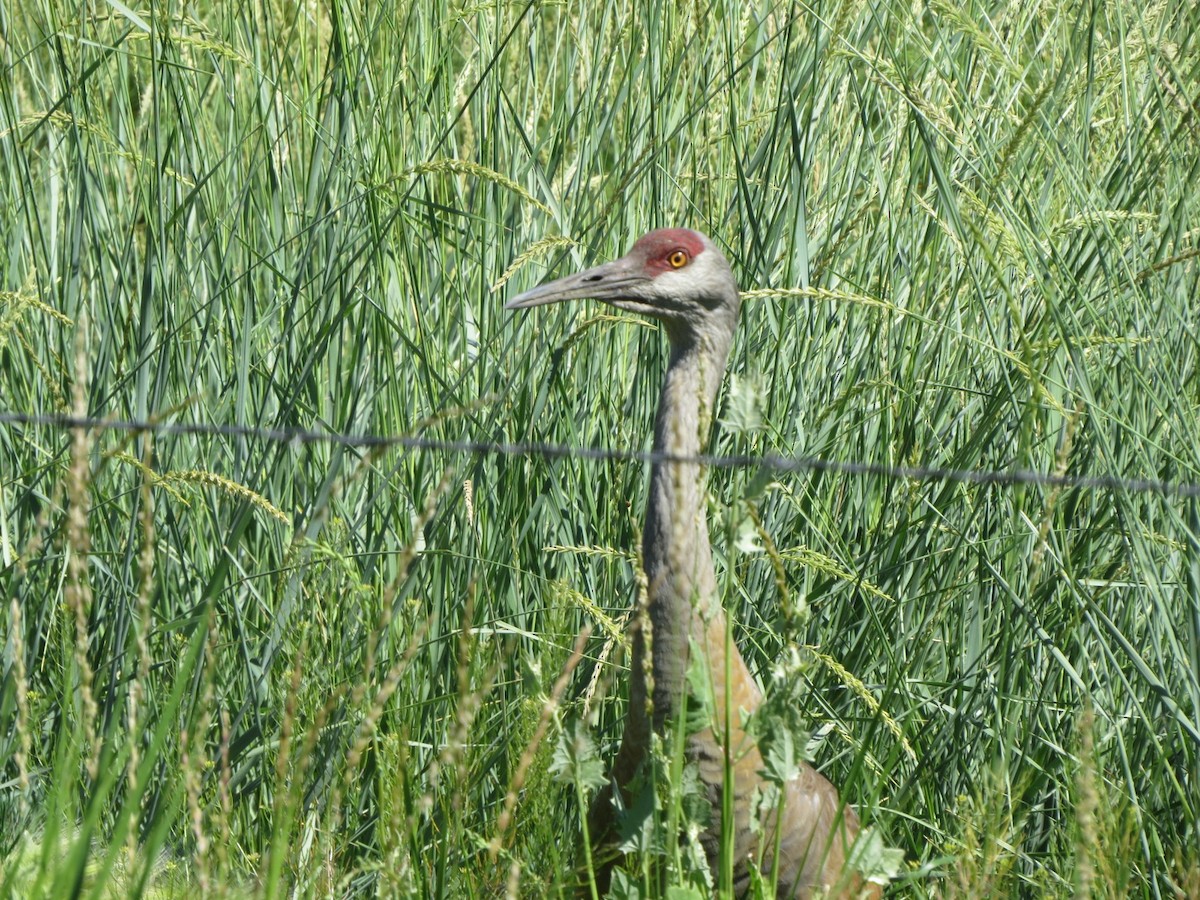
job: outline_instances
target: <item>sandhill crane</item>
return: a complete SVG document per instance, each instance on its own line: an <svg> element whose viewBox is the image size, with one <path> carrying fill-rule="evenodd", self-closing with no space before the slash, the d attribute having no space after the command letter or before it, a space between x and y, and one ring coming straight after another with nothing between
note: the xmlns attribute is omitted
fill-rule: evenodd
<svg viewBox="0 0 1200 900"><path fill-rule="evenodd" d="M726 621L716 586L706 515L704 471L693 459L704 450L739 313L740 295L727 260L706 236L687 229L661 229L645 235L621 258L530 290L506 304L509 310L589 297L662 322L670 342L670 355L654 428L654 451L669 455L653 462L643 533L642 560L647 581L646 616L633 618L630 702L627 721L612 778L623 790L647 755L651 728L661 733L667 721L680 722L691 646L706 657L711 673L717 730L709 727L687 736L686 757L695 764L713 810L712 825L700 840L715 871L720 857L722 803L727 761L733 770L733 889L739 897L750 885L748 866L753 849L761 844L768 849L759 863L764 874L776 867L778 896L803 898L822 888L837 896L858 896L862 884L855 874L844 871L847 852L860 828L857 817L828 780L807 765L786 787L780 829L778 862L774 857L774 816L764 816L765 841L750 829L751 801L764 764L753 736L743 729L743 715L759 707L763 694L736 647L727 640ZM611 843L614 829L611 793L601 792L589 815L594 843ZM879 896L878 886L867 885L868 896Z"/></svg>

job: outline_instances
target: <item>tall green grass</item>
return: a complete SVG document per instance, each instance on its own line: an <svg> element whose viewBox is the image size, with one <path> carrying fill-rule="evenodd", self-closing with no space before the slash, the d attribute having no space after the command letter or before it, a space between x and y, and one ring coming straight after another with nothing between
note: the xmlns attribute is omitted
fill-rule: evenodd
<svg viewBox="0 0 1200 900"><path fill-rule="evenodd" d="M1190 3L929 3L462 3L119 3L0 1L0 410L628 449L646 447L665 350L657 330L582 305L518 319L500 310L506 292L622 252L644 230L673 223L698 227L724 247L748 297L732 362L739 384L712 449L876 463L1200 482L1197 311L1200 281L1200 15ZM610 761L624 711L620 620L631 603L646 466L618 461L362 449L231 434L172 435L0 425L0 577L4 647L0 719L0 892L29 897L190 894L528 896L573 890L581 819L576 789L551 767L562 727L583 720ZM764 679L791 646L801 646L817 763L908 861L897 896L1179 897L1200 895L1200 500L1158 493L823 474L762 477L751 468L711 472L716 556L740 647ZM745 523L757 517L775 553L754 552Z"/></svg>

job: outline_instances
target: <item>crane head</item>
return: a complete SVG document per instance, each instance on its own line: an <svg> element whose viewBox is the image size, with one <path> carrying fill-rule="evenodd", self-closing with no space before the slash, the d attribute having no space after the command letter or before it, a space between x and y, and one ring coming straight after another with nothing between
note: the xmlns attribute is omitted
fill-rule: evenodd
<svg viewBox="0 0 1200 900"><path fill-rule="evenodd" d="M624 257L534 288L509 301L505 309L524 308L577 299L594 298L617 308L657 319L667 323L670 334L693 335L714 329L726 330L731 334L737 318L740 296L727 260L707 236L688 229L677 228L652 231L639 239Z"/></svg>

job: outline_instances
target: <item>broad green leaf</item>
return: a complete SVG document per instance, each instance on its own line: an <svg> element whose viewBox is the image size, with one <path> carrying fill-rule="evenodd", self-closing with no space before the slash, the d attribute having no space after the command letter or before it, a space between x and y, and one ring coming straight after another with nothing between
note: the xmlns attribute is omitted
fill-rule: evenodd
<svg viewBox="0 0 1200 900"><path fill-rule="evenodd" d="M576 719L568 722L561 731L550 766L558 781L580 785L586 794L605 784L604 764L597 753L594 741L585 723Z"/></svg>

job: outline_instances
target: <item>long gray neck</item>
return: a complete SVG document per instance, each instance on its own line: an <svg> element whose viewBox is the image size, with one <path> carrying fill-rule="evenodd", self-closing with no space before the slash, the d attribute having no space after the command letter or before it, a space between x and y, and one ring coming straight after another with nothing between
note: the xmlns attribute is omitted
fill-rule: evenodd
<svg viewBox="0 0 1200 900"><path fill-rule="evenodd" d="M651 668L654 679L654 719L657 724L679 712L688 659L689 637L699 637L715 617L723 615L717 595L706 516L706 479L704 469L696 463L657 461L653 464L643 537L643 561L647 578L648 614L652 629ZM689 457L704 453L732 336L722 332L699 337L671 334L671 359L662 389L654 433L654 451ZM644 647L635 645L635 664L644 665Z"/></svg>

